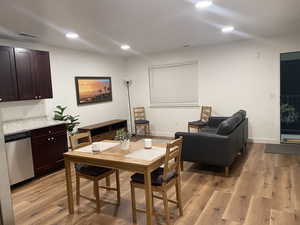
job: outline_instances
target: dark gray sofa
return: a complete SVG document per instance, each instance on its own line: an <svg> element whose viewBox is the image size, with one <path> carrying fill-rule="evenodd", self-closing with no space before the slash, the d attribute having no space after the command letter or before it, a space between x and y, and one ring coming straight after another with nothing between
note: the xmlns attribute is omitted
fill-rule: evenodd
<svg viewBox="0 0 300 225"><path fill-rule="evenodd" d="M225 167L225 174L228 175L229 171L229 167L239 153L245 153L248 137L248 120L246 116L246 111L241 110L229 117L211 117L206 127L197 133L177 132L175 135L176 138L183 136L182 161L187 161L200 163L217 166Z"/></svg>

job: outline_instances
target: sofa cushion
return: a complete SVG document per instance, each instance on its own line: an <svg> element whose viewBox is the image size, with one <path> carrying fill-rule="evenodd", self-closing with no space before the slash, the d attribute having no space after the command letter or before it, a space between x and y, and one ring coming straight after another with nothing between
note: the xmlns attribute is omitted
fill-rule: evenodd
<svg viewBox="0 0 300 225"><path fill-rule="evenodd" d="M211 133L212 134L216 134L217 130L217 128L205 127L206 128L202 128L201 131L202 132Z"/></svg>
<svg viewBox="0 0 300 225"><path fill-rule="evenodd" d="M217 131L217 134L222 135L227 135L231 133L239 124L242 120L242 115L238 114L235 115L227 119L220 124Z"/></svg>
<svg viewBox="0 0 300 225"><path fill-rule="evenodd" d="M233 116L239 115L238 114L242 116L242 120L244 120L246 117L246 111L244 110L239 110L239 111L233 114Z"/></svg>

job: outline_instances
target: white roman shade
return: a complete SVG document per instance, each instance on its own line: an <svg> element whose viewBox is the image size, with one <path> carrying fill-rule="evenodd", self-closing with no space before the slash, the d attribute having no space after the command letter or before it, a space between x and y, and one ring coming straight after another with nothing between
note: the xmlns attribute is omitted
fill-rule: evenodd
<svg viewBox="0 0 300 225"><path fill-rule="evenodd" d="M198 106L198 61L189 62L165 65L151 66L149 67L150 105L152 107L170 107L193 106Z"/></svg>

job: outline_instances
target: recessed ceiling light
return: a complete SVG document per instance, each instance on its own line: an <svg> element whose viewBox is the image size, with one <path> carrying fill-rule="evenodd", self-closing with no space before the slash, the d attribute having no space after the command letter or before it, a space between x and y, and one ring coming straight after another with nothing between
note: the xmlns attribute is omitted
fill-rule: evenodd
<svg viewBox="0 0 300 225"><path fill-rule="evenodd" d="M212 1L200 1L196 3L195 6L197 8L206 8L212 5Z"/></svg>
<svg viewBox="0 0 300 225"><path fill-rule="evenodd" d="M229 33L234 31L234 27L232 26L227 26L223 28L222 27L222 32L225 33Z"/></svg>
<svg viewBox="0 0 300 225"><path fill-rule="evenodd" d="M66 37L70 39L78 39L79 37L79 35L77 33L69 32L65 34Z"/></svg>
<svg viewBox="0 0 300 225"><path fill-rule="evenodd" d="M126 45L121 45L120 49L121 48L123 50L129 50L131 47L130 46L125 44Z"/></svg>

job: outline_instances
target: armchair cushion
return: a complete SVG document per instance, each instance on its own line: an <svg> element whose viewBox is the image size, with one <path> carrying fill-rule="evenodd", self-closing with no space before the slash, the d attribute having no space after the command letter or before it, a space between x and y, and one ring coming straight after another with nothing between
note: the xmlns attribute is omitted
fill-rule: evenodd
<svg viewBox="0 0 300 225"><path fill-rule="evenodd" d="M199 120L197 121L193 121L188 123L188 125L199 126L206 126L208 122L203 121Z"/></svg>
<svg viewBox="0 0 300 225"><path fill-rule="evenodd" d="M176 177L177 177L177 173L173 172L175 171L170 171L167 175L167 177L164 181L163 176L163 168L159 168L155 170L151 173L151 181L153 186L161 186L163 182L168 182L172 179ZM131 176L132 181L136 183L144 184L144 176L143 174L135 173L135 174Z"/></svg>
<svg viewBox="0 0 300 225"><path fill-rule="evenodd" d="M135 120L135 124L146 124L150 122L147 120Z"/></svg>
<svg viewBox="0 0 300 225"><path fill-rule="evenodd" d="M107 168L94 166L79 164L75 164L75 170L80 173L90 176L99 176L111 170L112 169Z"/></svg>

